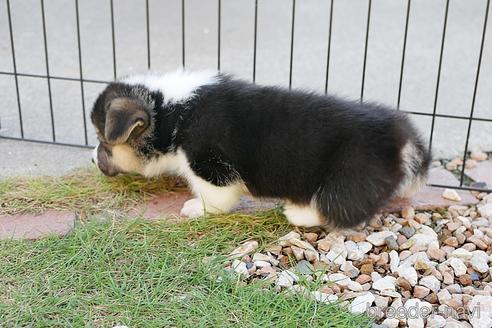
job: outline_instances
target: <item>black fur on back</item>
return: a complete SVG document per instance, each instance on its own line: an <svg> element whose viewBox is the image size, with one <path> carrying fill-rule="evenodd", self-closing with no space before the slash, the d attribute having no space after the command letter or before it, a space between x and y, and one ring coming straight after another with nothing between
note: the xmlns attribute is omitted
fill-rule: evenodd
<svg viewBox="0 0 492 328"><path fill-rule="evenodd" d="M318 209L328 219L330 224L343 227L352 226L371 218L392 196L404 178L400 152L408 141L416 143L422 150L418 174L426 174L430 157L405 114L376 105L342 100L337 98L300 91L289 91L276 87L264 87L222 76L222 83L201 87L188 105L183 124L179 130L175 146L184 149L190 161L192 169L203 178L217 185L223 185L241 178L252 195L259 197L272 197L286 199L296 204L310 204L314 196Z"/></svg>

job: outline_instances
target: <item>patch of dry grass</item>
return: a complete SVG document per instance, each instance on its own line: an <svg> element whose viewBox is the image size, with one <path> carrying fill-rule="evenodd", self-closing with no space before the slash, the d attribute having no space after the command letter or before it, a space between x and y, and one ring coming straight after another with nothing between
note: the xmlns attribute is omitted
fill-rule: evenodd
<svg viewBox="0 0 492 328"><path fill-rule="evenodd" d="M86 168L73 171L68 175L57 177L45 177L11 178L4 180L0 180L0 214L13 214L29 212L39 212L47 209L68 210L74 210L87 213L96 213L107 210L128 211L154 194L185 188L182 182L173 178L148 179L135 175L127 175L110 178L104 176L94 168Z"/></svg>

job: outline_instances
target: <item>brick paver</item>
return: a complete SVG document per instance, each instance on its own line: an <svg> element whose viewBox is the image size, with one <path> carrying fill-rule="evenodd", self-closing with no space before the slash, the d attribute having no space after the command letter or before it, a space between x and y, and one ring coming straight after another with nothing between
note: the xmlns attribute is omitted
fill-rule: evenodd
<svg viewBox="0 0 492 328"><path fill-rule="evenodd" d="M477 163L476 167L475 167L471 169L465 169L465 174L472 179L477 182L482 182L486 183L486 187L488 188L492 188L492 161L483 161L485 162L481 162Z"/></svg>
<svg viewBox="0 0 492 328"><path fill-rule="evenodd" d="M64 236L71 232L75 224L75 214L72 212L68 212L50 210L40 214L28 214L6 215L0 216L0 239L27 239L31 240L40 238L49 235L53 235Z"/></svg>
<svg viewBox="0 0 492 328"><path fill-rule="evenodd" d="M75 214L71 212L65 212L50 210L40 214L0 215L0 239L37 239L47 235L56 235L63 236L67 234L73 229L75 222ZM443 189L431 187L426 187L410 199L397 199L385 208L385 211L397 212L407 205L419 210L427 210L446 207L459 204L464 205L476 204L478 200L468 191L457 191L462 199L459 203L442 198ZM139 209L129 214L142 216L149 219L179 217L179 213L184 202L193 196L187 191L180 192L169 192L157 195L152 198ZM258 211L272 209L279 203L275 200L258 200L247 197L243 197L234 211L242 213L253 213ZM478 163L476 168L467 170L466 173L476 181L482 181L487 183L489 187L492 186L492 161ZM430 172L429 183L437 184L458 185L458 179L450 172L442 168L433 168Z"/></svg>

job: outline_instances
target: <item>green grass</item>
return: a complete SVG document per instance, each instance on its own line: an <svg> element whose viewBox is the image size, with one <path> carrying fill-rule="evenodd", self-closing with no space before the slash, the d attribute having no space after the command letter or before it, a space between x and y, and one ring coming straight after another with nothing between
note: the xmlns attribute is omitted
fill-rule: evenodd
<svg viewBox="0 0 492 328"><path fill-rule="evenodd" d="M135 176L107 178L91 169L83 169L62 177L16 178L0 181L0 215L56 209L75 211L88 220L79 221L74 232L64 238L52 237L34 241L0 241L0 327L112 327L117 324L131 327L340 327L362 327L371 326L367 316L355 316L336 305L320 304L300 296L288 297L283 293L277 293L271 285L261 282L247 284L224 270L225 256L242 242L251 239L259 240L260 250L274 244L278 237L292 229L278 209L253 215L240 214L222 215L175 223L163 221L148 221L141 219L118 219L122 215L105 215L119 211L126 213L154 193L184 188L178 181L167 179L146 180ZM304 283L306 287L315 291L319 286L319 282Z"/></svg>
<svg viewBox="0 0 492 328"><path fill-rule="evenodd" d="M111 327L117 324L133 327L364 327L371 325L366 316L353 316L335 305L320 304L302 297L288 297L283 293L276 294L272 286L259 284L246 284L224 270L225 256L242 241L253 238L260 242L261 247L266 247L289 229L278 211L270 211L256 216L232 215L192 220L176 224L138 220L124 220L108 222L93 220L87 224L78 226L74 232L65 238L51 237L34 242L22 241L0 241L0 327ZM316 284L306 285L313 289Z"/></svg>
<svg viewBox="0 0 492 328"><path fill-rule="evenodd" d="M177 180L168 178L148 179L134 175L123 175L108 179L94 168L83 168L75 171L68 175L56 177L14 178L0 180L0 214L12 214L28 212L39 212L47 209L68 210L82 212L90 214L108 210L128 211L152 194L165 192L171 190L183 189L183 184Z"/></svg>

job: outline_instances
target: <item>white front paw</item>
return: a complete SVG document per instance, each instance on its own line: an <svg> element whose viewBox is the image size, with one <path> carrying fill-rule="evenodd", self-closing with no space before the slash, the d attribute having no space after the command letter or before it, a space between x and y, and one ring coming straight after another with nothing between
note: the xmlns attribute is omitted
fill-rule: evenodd
<svg viewBox="0 0 492 328"><path fill-rule="evenodd" d="M199 199L195 198L189 200L184 203L182 208L180 212L180 215L192 218L203 216L205 211L204 210L202 201Z"/></svg>

